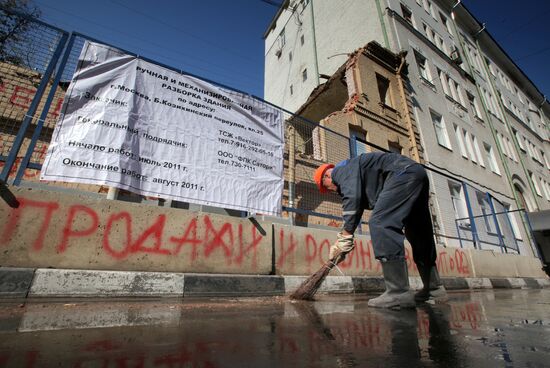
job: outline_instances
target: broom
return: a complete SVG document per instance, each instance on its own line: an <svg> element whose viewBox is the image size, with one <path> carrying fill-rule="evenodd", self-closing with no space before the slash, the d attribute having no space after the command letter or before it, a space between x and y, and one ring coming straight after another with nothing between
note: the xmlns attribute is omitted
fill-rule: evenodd
<svg viewBox="0 0 550 368"><path fill-rule="evenodd" d="M290 295L290 299L299 300L313 300L314 295L318 290L325 279L333 268L338 266L336 265L344 260L345 256L339 255L333 260L328 261L317 271L308 278Z"/></svg>

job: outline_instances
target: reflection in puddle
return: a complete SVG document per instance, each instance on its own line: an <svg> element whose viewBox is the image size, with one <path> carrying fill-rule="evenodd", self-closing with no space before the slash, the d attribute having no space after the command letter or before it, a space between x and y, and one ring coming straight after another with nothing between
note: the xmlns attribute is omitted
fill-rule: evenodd
<svg viewBox="0 0 550 368"><path fill-rule="evenodd" d="M284 298L193 300L114 301L54 303L28 303L21 308L18 304L0 304L0 367L37 367L58 366L81 367L276 367L289 366L346 367L381 366L409 367L429 365L444 366L538 366L546 364L550 356L546 342L550 337L550 312L539 302L550 300L550 293L525 294L515 298L491 291L489 299L480 294L453 294L449 304L424 305L410 311L389 311L366 308L367 298L348 296L322 296L315 302L291 302ZM529 310L529 316L518 314L517 310Z"/></svg>

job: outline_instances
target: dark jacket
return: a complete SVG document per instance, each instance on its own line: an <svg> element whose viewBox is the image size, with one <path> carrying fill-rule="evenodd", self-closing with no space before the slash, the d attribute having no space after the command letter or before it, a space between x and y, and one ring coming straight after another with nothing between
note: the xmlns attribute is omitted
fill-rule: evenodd
<svg viewBox="0 0 550 368"><path fill-rule="evenodd" d="M352 234L360 222L364 209L372 210L375 206L380 193L383 189L384 183L388 178L392 174L403 170L416 162L407 157L394 153L374 152L360 155L356 157L342 162L336 165L332 172L332 181L338 188L338 194L342 197L343 217L345 222L344 229Z"/></svg>

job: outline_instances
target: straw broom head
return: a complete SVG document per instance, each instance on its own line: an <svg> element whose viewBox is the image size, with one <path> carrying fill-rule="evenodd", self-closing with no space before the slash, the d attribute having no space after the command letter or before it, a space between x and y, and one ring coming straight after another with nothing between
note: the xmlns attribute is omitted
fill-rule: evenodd
<svg viewBox="0 0 550 368"><path fill-rule="evenodd" d="M313 300L314 295L318 290L323 282L330 272L334 266L334 262L330 261L325 263L322 267L308 278L290 295L290 299L299 300Z"/></svg>

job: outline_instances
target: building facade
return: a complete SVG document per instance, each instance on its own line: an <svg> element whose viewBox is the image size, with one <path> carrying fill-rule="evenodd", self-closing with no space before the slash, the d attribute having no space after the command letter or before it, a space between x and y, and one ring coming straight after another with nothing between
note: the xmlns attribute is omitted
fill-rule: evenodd
<svg viewBox="0 0 550 368"><path fill-rule="evenodd" d="M343 2L327 0L284 1L265 34L265 100L297 113L316 87L325 82L325 77L333 75L352 51L373 40L397 54L405 52L409 73L406 85L411 103L411 118L419 132L422 157L415 157L410 150L403 152L450 176L431 175L439 242L454 246L475 246L485 249L497 249L499 240L506 239L506 246L516 247L520 254L534 254L529 241L530 233L523 217L512 211L524 208L529 211L550 209L550 155L549 128L550 106L542 94L490 35L485 28L459 1L401 0L351 0ZM390 91L384 104L391 106L396 96ZM490 221L489 213L500 214L495 221ZM361 129L357 132L352 129L348 135L365 134ZM380 86L378 81L370 80L364 84ZM388 91L395 90L389 80Z"/></svg>

